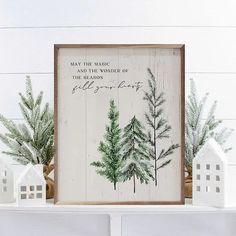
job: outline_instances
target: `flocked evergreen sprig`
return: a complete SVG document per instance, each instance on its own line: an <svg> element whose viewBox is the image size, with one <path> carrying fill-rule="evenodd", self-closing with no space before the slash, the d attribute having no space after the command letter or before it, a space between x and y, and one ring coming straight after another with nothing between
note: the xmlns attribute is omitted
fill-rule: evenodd
<svg viewBox="0 0 236 236"><path fill-rule="evenodd" d="M218 129L222 121L215 118L215 112L217 105L217 100L212 104L206 118L203 117L203 114L208 96L207 92L202 98L198 99L197 92L195 82L191 78L190 85L190 94L187 99L185 109L185 150L186 148L185 157L185 166L190 176L191 175L192 161L198 152L207 140L211 137L215 138L216 141L221 145L225 152L227 152L233 148L225 148L224 145L227 140L231 134L233 130L226 128Z"/></svg>
<svg viewBox="0 0 236 236"><path fill-rule="evenodd" d="M121 177L123 181L133 180L133 190L135 194L136 188L136 178L142 183L147 183L151 180L153 180L153 174L152 176L153 167L150 162L149 152L147 142L147 138L145 133L144 128L140 121L134 116L129 123L124 129L122 145L122 161L124 162L124 166L122 169Z"/></svg>
<svg viewBox="0 0 236 236"><path fill-rule="evenodd" d="M26 79L26 90L25 94L19 93L20 99L19 105L24 119L24 123L17 124L11 120L7 119L2 115L0 115L0 122L4 125L8 132L4 134L0 134L0 140L10 149L7 151L3 151L3 153L9 155L22 164L32 163L33 164L40 164L49 165L54 155L54 129L53 112L49 108L49 104L42 105L43 93L44 92L40 92L38 96L34 99L31 81L28 76Z"/></svg>
<svg viewBox="0 0 236 236"><path fill-rule="evenodd" d="M95 167L98 174L105 177L106 178L112 183L115 191L117 187L117 183L120 181L122 164L121 151L121 130L119 126L119 113L113 99L110 102L110 107L108 115L109 123L110 124L106 126L106 132L104 136L104 141L101 141L99 145L98 149L101 154L101 161L96 161L91 163L91 165Z"/></svg>
<svg viewBox="0 0 236 236"><path fill-rule="evenodd" d="M167 150L163 148L159 150L158 145L158 141L164 139L168 139L170 136L171 127L163 116L163 108L162 106L165 101L164 97L164 93L158 91L158 86L157 81L155 77L149 67L147 70L149 77L148 81L148 85L149 91L146 91L143 100L147 101L148 107L148 111L145 115L146 121L149 127L148 136L148 141L151 147L149 153L151 157L154 162L154 174L155 184L157 187L157 173L159 169L164 167L168 165L172 160L168 157L180 146L177 144L171 144Z"/></svg>

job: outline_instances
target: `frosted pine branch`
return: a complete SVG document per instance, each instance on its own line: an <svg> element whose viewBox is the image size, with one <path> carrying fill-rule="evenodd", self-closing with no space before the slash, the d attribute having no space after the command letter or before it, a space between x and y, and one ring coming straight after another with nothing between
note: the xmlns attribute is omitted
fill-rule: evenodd
<svg viewBox="0 0 236 236"><path fill-rule="evenodd" d="M231 150L231 148L225 148L224 145L232 133L232 129L225 128L217 131L217 130L222 122L221 120L217 120L214 115L217 107L217 100L212 104L207 114L206 119L203 119L203 113L205 112L205 108L209 94L207 92L200 100L197 95L197 91L195 83L192 78L190 81L190 94L187 99L185 109L186 107L185 114L185 164L186 168L191 169L192 167L192 161L193 159L201 148L210 137L214 137L219 144L221 145L225 152Z"/></svg>

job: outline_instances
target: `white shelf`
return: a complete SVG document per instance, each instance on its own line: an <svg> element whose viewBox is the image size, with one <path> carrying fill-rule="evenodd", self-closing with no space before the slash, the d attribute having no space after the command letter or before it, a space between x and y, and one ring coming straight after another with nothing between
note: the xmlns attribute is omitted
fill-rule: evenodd
<svg viewBox="0 0 236 236"><path fill-rule="evenodd" d="M0 212L4 216L8 216L8 221L12 222L12 219L18 219L17 222L21 216L23 220L27 214L27 219L32 221L34 224L45 217L49 217L52 213L55 220L54 225L57 225L58 220L63 219L62 222L66 221L70 216L72 226L83 232L83 230L88 230L87 221L92 221L97 225L103 224L103 227L108 227L110 236L121 236L123 231L124 223L125 222L126 228L132 229L133 225L144 220L146 223L145 228L148 232L149 228L154 226L160 219L171 219L173 224L178 224L174 221L177 219L183 219L188 220L197 218L199 221L208 214L212 214L221 222L222 218L219 220L217 216L227 215L230 219L235 217L236 213L236 208L217 208L201 206L195 206L191 205L191 201L187 200L185 205L130 205L54 205L52 201L48 201L46 205L42 206L18 207L15 203L9 204L0 204ZM67 222L65 227L61 229L66 230L68 226ZM104 226L104 220L109 223ZM53 226L50 225L50 230L53 230ZM47 220L43 224L48 225ZM128 224L126 221L128 218ZM94 230L96 230L96 226Z"/></svg>
<svg viewBox="0 0 236 236"><path fill-rule="evenodd" d="M186 204L184 205L54 205L52 201L47 201L47 204L43 206L17 206L16 203L0 204L0 211L4 210L9 211L17 211L54 212L76 212L94 214L122 214L120 215L129 214L163 214L185 213L190 212L188 213L212 212L229 212L236 213L236 208L218 208L203 206L194 206L191 204L191 200L187 199Z"/></svg>

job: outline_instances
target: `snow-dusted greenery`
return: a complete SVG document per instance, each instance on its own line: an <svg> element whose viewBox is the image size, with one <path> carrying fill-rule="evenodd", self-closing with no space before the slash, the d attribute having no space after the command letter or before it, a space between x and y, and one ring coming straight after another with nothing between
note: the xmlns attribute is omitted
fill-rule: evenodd
<svg viewBox="0 0 236 236"><path fill-rule="evenodd" d="M0 140L10 149L7 151L3 151L3 153L13 157L14 159L22 164L32 163L33 164L40 164L49 165L54 155L54 131L53 112L49 109L49 105L47 102L43 107L42 102L43 96L43 92L40 92L38 96L34 99L31 81L28 76L26 79L26 90L25 95L19 92L20 100L19 105L25 122L17 124L11 120L7 119L2 115L0 115L0 122L4 125L8 132L4 134L0 134Z"/></svg>
<svg viewBox="0 0 236 236"><path fill-rule="evenodd" d="M104 136L104 140L100 142L98 149L101 154L101 161L92 162L91 165L95 167L98 174L108 179L114 186L115 191L117 188L117 183L129 180L133 180L133 191L136 192L136 180L139 180L141 184L144 183L148 184L150 180L154 180L157 187L157 176L158 170L168 165L171 161L171 156L179 146L179 144L171 144L165 149L158 146L158 145L162 139L169 139L170 135L171 127L163 116L163 104L165 101L163 92L159 92L157 81L149 68L147 70L149 78L148 79L148 91L145 91L143 99L147 102L148 111L145 114L146 122L149 128L147 131L135 115L123 129L123 135L121 135L122 131L119 126L119 113L113 100L110 101L110 109L108 115L109 123L106 127L106 132Z"/></svg>
<svg viewBox="0 0 236 236"><path fill-rule="evenodd" d="M177 144L171 144L167 149L159 148L157 142L163 139L168 139L170 136L171 127L163 116L163 106L162 106L165 101L163 92L159 92L157 81L155 77L149 68L147 70L149 78L148 83L149 91L145 91L144 100L147 101L148 111L145 115L146 121L149 128L148 135L148 140L150 148L149 150L149 154L154 163L154 173L155 185L157 186L158 179L157 178L157 173L160 168L164 168L166 166L171 162L170 155L174 153L174 151L180 146Z"/></svg>
<svg viewBox="0 0 236 236"><path fill-rule="evenodd" d="M108 115L109 121L109 125L106 126L106 132L104 136L104 141L101 141L99 145L98 149L102 156L101 157L101 161L92 162L91 165L95 167L98 174L105 177L112 183L115 191L117 187L117 183L120 181L121 173L122 162L121 153L121 130L119 126L119 113L115 104L114 100L110 100L110 107Z"/></svg>
<svg viewBox="0 0 236 236"><path fill-rule="evenodd" d="M232 148L225 148L224 145L231 134L233 129L223 128L219 129L222 121L215 118L215 112L217 105L217 100L211 105L210 109L207 113L207 117L204 119L203 115L208 96L207 92L202 98L198 98L196 87L195 83L193 79L191 79L190 84L190 95L187 97L185 109L185 146L186 150L185 157L185 165L190 175L191 174L192 164L193 159L204 144L212 136L223 148L226 153Z"/></svg>
<svg viewBox="0 0 236 236"><path fill-rule="evenodd" d="M129 123L124 129L123 139L122 144L122 160L124 163L124 167L123 165L122 170L121 177L124 181L133 179L133 190L135 194L136 188L136 179L138 179L142 185L143 182L147 184L150 180L153 180L152 170L153 166L151 165L150 160L148 149L147 140L146 134L144 132L144 128L140 121L134 116Z"/></svg>

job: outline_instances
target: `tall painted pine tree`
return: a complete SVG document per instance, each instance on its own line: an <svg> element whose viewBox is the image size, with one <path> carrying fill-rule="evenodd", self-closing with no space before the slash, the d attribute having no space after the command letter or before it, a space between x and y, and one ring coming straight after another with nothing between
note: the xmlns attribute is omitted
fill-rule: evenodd
<svg viewBox="0 0 236 236"><path fill-rule="evenodd" d="M121 130L119 127L119 113L116 107L114 100L110 100L110 107L108 115L109 121L109 125L106 126L106 132L104 136L104 141L101 141L99 145L98 149L101 154L101 161L92 162L91 165L95 167L96 167L96 171L99 175L103 176L108 179L112 184L113 182L114 189L115 191L117 187L117 183L120 181L121 173L121 167L122 163L121 154Z"/></svg>
<svg viewBox="0 0 236 236"><path fill-rule="evenodd" d="M152 172L152 166L150 163L150 159L148 153L147 139L145 134L143 130L144 128L138 119L134 116L130 121L128 125L124 129L123 140L122 144L123 148L123 152L122 159L124 163L124 166L122 170L122 180L124 181L133 179L133 190L135 194L136 188L136 179L139 179L140 183L148 183L150 179L153 179Z"/></svg>
<svg viewBox="0 0 236 236"><path fill-rule="evenodd" d="M147 101L148 107L148 111L145 115L146 121L150 129L148 132L148 141L150 145L149 155L150 155L154 162L154 174L155 184L157 187L157 173L159 169L164 167L170 163L172 159L165 159L173 154L174 150L180 146L177 144L173 144L169 146L167 150L162 148L159 152L158 147L158 140L169 138L169 133L171 130L171 126L167 124L167 120L163 118L163 110L162 106L165 101L163 92L158 92L157 82L155 77L149 67L147 70L149 76L148 83L149 91L146 91L143 100Z"/></svg>

